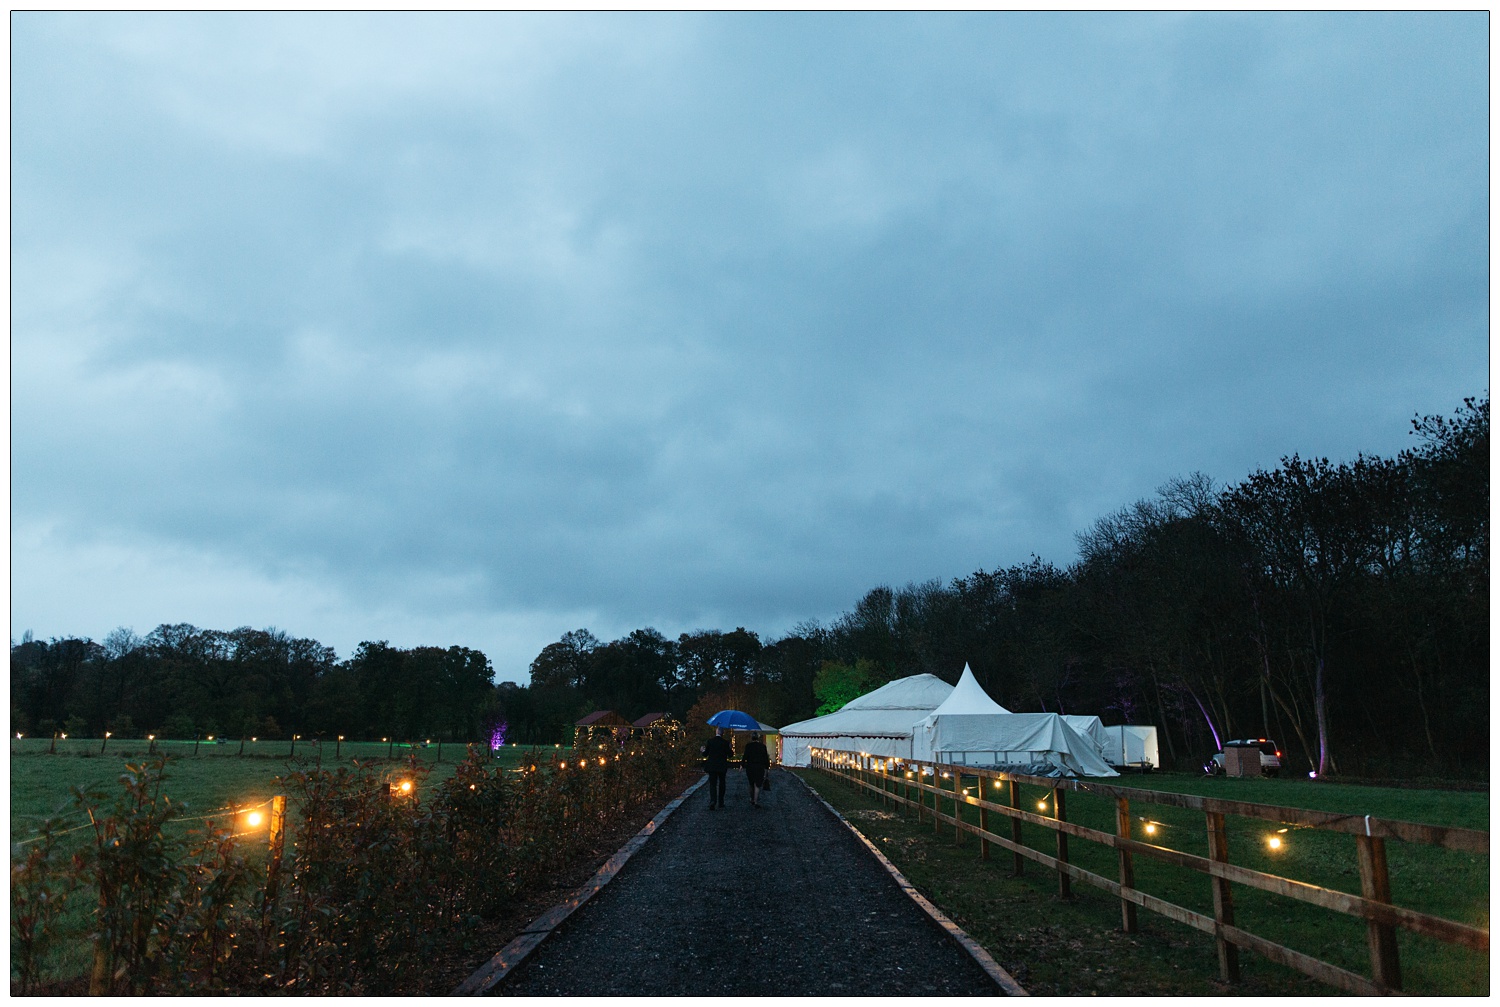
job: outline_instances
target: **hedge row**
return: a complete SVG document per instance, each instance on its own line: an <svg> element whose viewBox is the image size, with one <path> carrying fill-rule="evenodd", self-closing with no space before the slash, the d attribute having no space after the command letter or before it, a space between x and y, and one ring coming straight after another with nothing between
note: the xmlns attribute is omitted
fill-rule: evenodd
<svg viewBox="0 0 1500 1007"><path fill-rule="evenodd" d="M12 979L23 994L36 989L40 962L50 945L70 938L63 919L86 908L94 954L91 994L273 993L376 994L413 988L432 959L607 830L624 813L678 779L690 755L682 737L634 742L625 750L562 751L516 770L500 769L476 749L440 784L424 786L428 766L412 758L405 767L412 793L389 789L386 770L366 765L294 772L279 781L289 798L282 857L251 856L237 835L209 818L194 830L164 829L183 809L160 792L170 759L128 766L119 793L75 790L76 804L87 813L92 842L69 853L53 824L12 865Z"/></svg>

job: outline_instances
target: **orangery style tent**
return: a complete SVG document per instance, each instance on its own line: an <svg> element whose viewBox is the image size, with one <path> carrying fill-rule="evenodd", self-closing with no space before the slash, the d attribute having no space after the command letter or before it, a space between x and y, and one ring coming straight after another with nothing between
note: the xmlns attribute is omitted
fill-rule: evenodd
<svg viewBox="0 0 1500 1007"><path fill-rule="evenodd" d="M815 748L865 752L877 755L910 758L913 726L941 703L955 688L929 673L893 681L851 701L835 713L781 727L781 762L789 767L810 765L810 749Z"/></svg>

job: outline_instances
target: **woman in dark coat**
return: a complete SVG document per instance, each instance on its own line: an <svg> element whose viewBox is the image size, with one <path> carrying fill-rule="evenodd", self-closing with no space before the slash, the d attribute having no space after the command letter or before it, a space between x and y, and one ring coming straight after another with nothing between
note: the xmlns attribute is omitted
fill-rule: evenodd
<svg viewBox="0 0 1500 1007"><path fill-rule="evenodd" d="M768 749L759 733L753 733L749 742L746 746L743 758L743 763L750 789L752 807L760 807L759 798L770 764Z"/></svg>

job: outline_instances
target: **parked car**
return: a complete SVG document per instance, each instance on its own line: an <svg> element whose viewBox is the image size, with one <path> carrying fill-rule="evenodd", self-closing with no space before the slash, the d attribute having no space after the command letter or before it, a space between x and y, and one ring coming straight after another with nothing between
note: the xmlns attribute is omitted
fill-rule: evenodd
<svg viewBox="0 0 1500 1007"><path fill-rule="evenodd" d="M1282 753L1275 741L1263 738L1234 740L1227 743L1226 747L1252 746L1259 748L1261 755L1261 770L1264 775L1274 777L1279 775ZM1225 757L1222 751L1213 755L1209 762L1203 768L1208 775L1223 775L1225 771Z"/></svg>

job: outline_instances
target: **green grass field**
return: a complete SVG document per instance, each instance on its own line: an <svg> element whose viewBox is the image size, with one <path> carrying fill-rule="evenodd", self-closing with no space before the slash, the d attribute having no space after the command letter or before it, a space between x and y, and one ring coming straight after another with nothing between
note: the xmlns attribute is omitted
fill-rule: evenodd
<svg viewBox="0 0 1500 1007"><path fill-rule="evenodd" d="M880 846L895 863L1008 967L1014 962L1040 991L1077 996L1098 993L1224 993L1217 983L1217 960L1212 940L1200 932L1140 909L1141 935L1121 933L1119 901L1075 880L1072 900L1059 900L1055 874L1027 861L1021 879L1011 877L1012 855L995 847L987 864L977 860L978 842L971 836L955 847L951 825L935 835L930 818L918 826L911 814L891 813L879 800L821 773L807 771L806 778ZM1110 784L1488 830L1488 795L1338 785L1312 781L1211 779L1190 774L1155 774L1111 780ZM1387 845L1394 902L1403 906L1488 929L1489 858L1392 840ZM1228 823L1231 863L1355 894L1360 891L1354 837L1298 827L1279 834L1274 823L1230 817ZM1370 974L1364 923L1350 917L1235 884L1236 925L1353 972ZM1474 995L1488 992L1488 957L1401 931L1398 936L1405 989L1412 992ZM1202 856L1208 855L1205 820L1197 811L1133 802L1134 834L1148 842ZM1201 874L1137 856L1135 862L1137 888L1200 913L1213 914L1210 880ZM1245 981L1236 993L1328 993L1329 988L1241 950ZM1068 819L1104 831L1114 831L1114 802L1082 793L1068 794ZM1070 862L1108 878L1117 877L1116 853L1107 847L1072 838ZM1023 841L1044 852L1055 853L1054 833L1026 825ZM1051 791L1025 786L1021 806L1035 813ZM1008 824L992 820L992 830L1008 835ZM1266 841L1275 834L1283 844L1274 852ZM977 809L966 809L965 819L977 823Z"/></svg>
<svg viewBox="0 0 1500 1007"><path fill-rule="evenodd" d="M316 743L299 741L293 758L291 741L246 742L243 756L238 741L199 745L195 756L193 742L156 741L156 753L171 756L163 792L186 807L182 814L187 818L265 802L276 792L275 779L299 767L349 765L356 759L368 764L388 766L391 776L398 775L411 751L430 767L433 779L445 779L466 753L463 745L444 744L439 762L438 745L412 748L375 742ZM71 787L98 784L113 792L125 765L151 759L148 741L111 739L102 756L100 739L58 741L56 754L49 754L51 739L11 739L10 829L14 857L16 843L28 840L48 815L75 813ZM502 766L515 767L528 753L554 750L506 745L496 759Z"/></svg>

